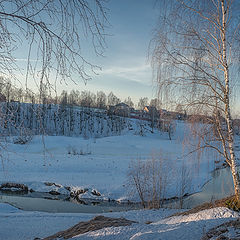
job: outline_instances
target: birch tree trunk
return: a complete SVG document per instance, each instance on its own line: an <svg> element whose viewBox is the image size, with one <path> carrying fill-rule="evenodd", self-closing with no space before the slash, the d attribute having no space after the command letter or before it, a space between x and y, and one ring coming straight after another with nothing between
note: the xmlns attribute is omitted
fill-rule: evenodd
<svg viewBox="0 0 240 240"><path fill-rule="evenodd" d="M228 142L230 157L230 166L232 174L234 186L235 195L239 201L240 186L238 172L236 166L236 159L234 149L234 141L233 126L230 111L229 94L230 96L229 89L229 70L227 58L226 40L227 42L226 35L226 23L227 19L226 14L226 10L225 1L221 0L222 14L222 28L221 32L222 48L223 48L222 53L222 59L224 72L225 88L225 94L224 98L225 104L225 116L227 125L228 137Z"/></svg>

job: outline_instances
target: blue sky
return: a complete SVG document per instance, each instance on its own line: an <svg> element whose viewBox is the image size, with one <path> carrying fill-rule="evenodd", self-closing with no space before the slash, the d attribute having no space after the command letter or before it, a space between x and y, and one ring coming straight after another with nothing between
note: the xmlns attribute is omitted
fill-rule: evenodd
<svg viewBox="0 0 240 240"><path fill-rule="evenodd" d="M74 76L74 81L78 84L74 84L70 79L66 84L57 84L58 95L64 90L72 91L72 89L81 91L88 90L94 92L103 91L108 95L111 91L122 100L130 96L136 104L140 97L147 97L151 99L155 97L154 85L152 83L152 71L147 56L149 43L152 37L153 30L158 18L158 10L154 7L156 0L108 0L105 5L108 10L107 15L110 26L106 30L107 35L106 38L106 48L103 57L95 55L90 39L81 36L82 42L82 56L89 62L102 68L96 74L91 74L92 79L85 85L84 81L78 76ZM24 71L16 73L21 82L25 83L26 70L23 68L26 64L27 54L26 47L24 44L16 50L15 55L19 65ZM39 83L29 80L27 86L36 91ZM33 62L36 57L36 53L32 50L33 54L31 58Z"/></svg>
<svg viewBox="0 0 240 240"><path fill-rule="evenodd" d="M152 36L152 32L156 23L157 17L157 11L154 7L155 0L111 0L105 5L109 10L108 15L108 19L111 26L106 31L111 35L106 37L107 48L104 54L104 57L98 57L91 53L87 53L89 61L100 66L102 70L98 71L98 75L92 75L92 80L88 82L86 86L79 78L78 80L78 85L68 82L67 89L85 90L89 90L94 92L102 90L107 94L112 91L123 100L129 96L136 102L137 102L140 97L154 98L155 92L152 82L152 76L150 64L147 58L149 42ZM64 85L58 87L61 90L66 90L66 86Z"/></svg>
<svg viewBox="0 0 240 240"><path fill-rule="evenodd" d="M104 53L104 57L96 56L93 52L92 46L89 41L83 42L83 55L88 61L101 67L102 70L97 71L97 75L92 74L92 80L85 85L82 79L78 76L74 76L75 84L69 80L67 84L57 84L58 94L63 90L71 91L73 89L81 91L88 90L94 92L103 91L108 95L111 91L124 101L129 95L136 104L140 97L147 97L151 99L156 97L156 87L152 81L152 72L149 61L147 57L149 43L153 35L154 28L157 22L159 14L159 4L156 8L156 0L109 0L106 4L108 11L107 17L111 26L106 29L106 33L110 35L106 37L107 48ZM21 55L24 51L20 48L18 57L24 64L26 56ZM32 88L36 90L36 84L32 82ZM237 96L236 102L239 101Z"/></svg>

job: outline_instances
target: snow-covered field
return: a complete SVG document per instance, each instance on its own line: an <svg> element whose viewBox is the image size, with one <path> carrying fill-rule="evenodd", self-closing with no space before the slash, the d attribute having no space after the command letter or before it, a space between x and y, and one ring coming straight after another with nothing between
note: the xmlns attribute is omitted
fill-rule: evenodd
<svg viewBox="0 0 240 240"><path fill-rule="evenodd" d="M30 188L36 191L49 191L49 189L54 187L45 186L42 182L53 182L65 186L93 189L98 191L106 198L116 199L121 200L135 198L137 197L128 195L128 179L127 177L131 163L140 159L144 161L151 158L162 159L165 167L169 172L169 182L167 186L167 197L177 196L178 187L175 183L179 181L183 164L188 171L189 185L186 190L188 193L199 191L204 183L211 178L211 172L215 166L214 161L208 157L203 157L201 161L197 159L196 155L189 158L180 158L187 152L183 142L186 137L187 131L183 122L178 122L176 128L173 138L169 140L168 135L157 131L153 134L147 132L145 136L136 135L133 131L126 132L125 135L91 139L93 138L85 139L77 137L46 136L42 138L41 136L35 136L31 142L25 145L14 144L10 141L7 143L2 143L6 150L2 158L0 177L0 181L4 182L8 181L13 182L24 183ZM57 189L58 191L64 193L67 191L63 188Z"/></svg>
<svg viewBox="0 0 240 240"><path fill-rule="evenodd" d="M129 194L129 181L127 177L131 163L140 159L144 161L151 158L162 159L165 167L169 174L166 197L177 196L179 184L181 178L182 166L188 170L188 185L185 190L189 193L199 191L205 182L211 178L211 171L215 169L214 155L206 155L199 161L196 155L187 158L183 157L187 151L185 142L189 133L184 122L178 121L176 125L176 131L170 141L167 133L154 132L156 133L145 132L145 136L138 135L134 130L125 132L123 135L100 138L94 138L84 139L80 137L46 136L35 136L32 141L24 145L14 144L10 138L6 142L2 141L1 146L4 150L1 158L0 183L7 182L23 183L35 191L43 191L56 190L62 193L68 193L64 187L69 186L73 189L94 189L101 193L101 197L122 200L132 199L139 201L136 195ZM79 239L177 239L197 239L210 228L237 217L238 214L224 208L217 208L188 216L165 218L177 210L143 210L115 213L107 213L103 215L114 217L122 217L139 222L130 226L104 229L82 235ZM5 204L0 204L0 239L32 239L36 237L44 237L69 227L79 222L91 219L94 214L56 214L36 212L25 212ZM52 182L58 185L46 186L43 182ZM86 193L84 197L93 197ZM153 224L144 224L150 220Z"/></svg>

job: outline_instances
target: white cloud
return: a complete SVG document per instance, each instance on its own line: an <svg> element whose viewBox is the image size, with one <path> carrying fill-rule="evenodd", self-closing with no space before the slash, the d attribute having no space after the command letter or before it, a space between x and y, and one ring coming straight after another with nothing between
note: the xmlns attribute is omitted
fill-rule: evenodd
<svg viewBox="0 0 240 240"><path fill-rule="evenodd" d="M149 83L151 80L151 69L150 65L144 64L146 65L141 65L129 67L118 67L114 66L107 68L103 69L99 74L104 75L110 75L127 79L138 82L143 83Z"/></svg>

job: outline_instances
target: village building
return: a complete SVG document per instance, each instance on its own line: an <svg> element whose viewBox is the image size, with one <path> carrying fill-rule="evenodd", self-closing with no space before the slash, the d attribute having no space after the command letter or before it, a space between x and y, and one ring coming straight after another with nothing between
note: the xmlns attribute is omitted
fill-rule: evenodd
<svg viewBox="0 0 240 240"><path fill-rule="evenodd" d="M108 109L108 114L112 114L125 117L129 117L130 115L130 111L131 113L132 108L131 108L126 104L122 102L118 104L117 104L114 106L109 106Z"/></svg>

